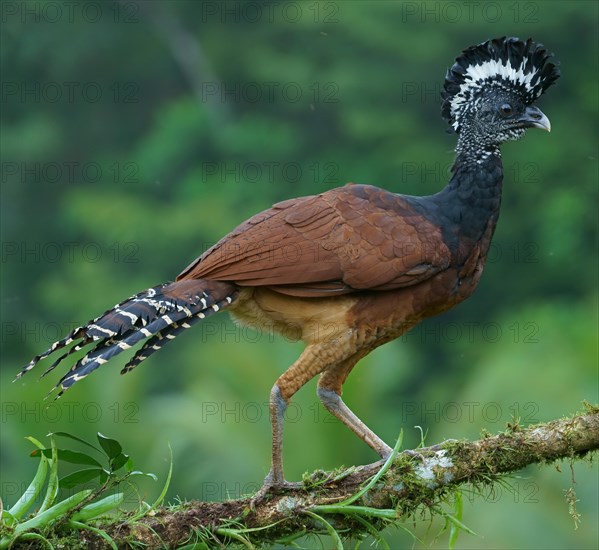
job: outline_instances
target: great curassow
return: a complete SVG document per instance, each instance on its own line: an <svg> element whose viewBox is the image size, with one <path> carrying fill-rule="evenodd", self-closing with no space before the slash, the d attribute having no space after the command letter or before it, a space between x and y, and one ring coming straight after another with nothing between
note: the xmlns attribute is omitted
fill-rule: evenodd
<svg viewBox="0 0 599 550"><path fill-rule="evenodd" d="M301 356L278 378L270 394L270 415L272 427L272 464L263 488L285 487L282 462L283 415L292 396L314 376L319 375L317 394L326 409L346 425L384 459L392 449L374 433L341 400L342 385L357 362L375 348L400 336L425 318L446 311L472 294L481 276L499 214L503 175L499 144L522 137L529 127L550 131L549 119L533 104L560 75L542 44L502 37L465 49L447 73L442 96L442 114L458 137L455 160L450 181L442 191L426 197L398 195L373 186L351 184L313 196L292 199L279 203L241 224L183 270L175 281L159 285L132 296L52 345L49 350L35 357L17 376L21 376L48 355L73 343L43 374L50 372L65 357L89 344L96 345L59 380L60 394L110 359L143 340L147 340L121 372L126 373L193 324L225 308L240 322L269 329L298 332L306 346Z"/></svg>

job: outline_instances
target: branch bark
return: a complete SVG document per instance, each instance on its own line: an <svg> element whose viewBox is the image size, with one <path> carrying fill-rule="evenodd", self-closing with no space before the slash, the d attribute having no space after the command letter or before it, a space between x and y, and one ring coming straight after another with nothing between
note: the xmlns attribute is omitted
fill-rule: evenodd
<svg viewBox="0 0 599 550"><path fill-rule="evenodd" d="M397 519L406 518L420 506L432 508L463 484L488 484L496 482L502 475L517 471L531 464L548 464L561 459L576 460L599 448L599 408L589 408L588 413L525 428L510 424L506 432L473 441L448 440L438 445L398 454L390 468L368 492L351 504L353 510L359 505L377 529L385 527L391 517ZM152 547L161 546L175 547L195 539L194 530L201 530L223 545L241 535L257 544L268 544L290 535L323 532L323 524L309 512L316 511L339 531L347 530L354 534L366 530L363 522L356 521L356 513L334 512L340 503L355 494L382 467L383 461L335 473L315 472L302 488L264 497L252 503L247 498L219 503L191 501L174 509L163 508L134 524L124 523L99 526L107 532L119 546L136 541ZM90 542L101 545L105 542L91 534L81 533ZM250 533L242 531L249 528L264 528ZM372 510L380 510L378 519Z"/></svg>

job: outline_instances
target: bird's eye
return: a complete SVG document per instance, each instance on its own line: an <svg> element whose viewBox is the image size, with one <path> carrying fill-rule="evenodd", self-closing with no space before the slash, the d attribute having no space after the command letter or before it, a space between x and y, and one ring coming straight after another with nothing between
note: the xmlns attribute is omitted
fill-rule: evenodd
<svg viewBox="0 0 599 550"><path fill-rule="evenodd" d="M505 103L500 106L499 110L501 114L501 115L506 117L511 115L512 113L512 108L510 104L509 103Z"/></svg>

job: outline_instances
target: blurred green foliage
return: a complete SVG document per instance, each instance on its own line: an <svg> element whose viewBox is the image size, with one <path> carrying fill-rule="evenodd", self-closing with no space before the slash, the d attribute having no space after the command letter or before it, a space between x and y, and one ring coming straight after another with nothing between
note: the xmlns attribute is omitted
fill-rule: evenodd
<svg viewBox="0 0 599 550"><path fill-rule="evenodd" d="M428 321L360 362L344 389L347 403L390 444L403 426L408 447L419 443L419 424L432 444L448 437L477 437L482 429L498 432L515 413L524 422L546 421L578 410L583 399L597 403L597 219L598 3L572 1L491 3L359 1L331 2L2 2L2 302L1 439L2 497L10 504L37 466L21 459L28 445L24 438L62 429L86 438L99 431L126 442L144 470L166 471L169 440L175 465L169 498L221 499L254 490L268 470L270 441L266 402L271 385L300 352L301 344L235 327L225 315L193 330L124 378L119 378L120 358L77 386L54 405L41 401L52 380L37 384L34 373L17 384L9 384L18 368L60 336L131 294L174 277L190 261L244 219L282 199L319 192L349 181L374 184L406 194L433 194L447 182L454 142L439 114L439 94L445 70L462 48L498 35L530 36L546 44L560 63L563 76L539 103L552 122L552 134L530 131L525 140L504 146L505 179L504 204L490 259L476 295L453 311ZM597 467L574 467L582 524L575 532L563 493L572 484L570 471L531 468L514 481L515 491L465 499L464 521L483 538L462 536L459 544L465 547L538 548L597 548ZM304 471L373 461L373 453L345 428L322 412L311 382L295 399L286 425L285 458L288 479L298 479ZM396 531L388 534L392 548L413 544L410 537ZM430 543L437 531L426 523L415 530Z"/></svg>

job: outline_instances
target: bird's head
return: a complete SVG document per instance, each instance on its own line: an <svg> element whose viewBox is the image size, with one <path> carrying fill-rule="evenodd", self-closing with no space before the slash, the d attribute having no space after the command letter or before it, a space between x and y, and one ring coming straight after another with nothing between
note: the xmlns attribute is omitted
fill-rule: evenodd
<svg viewBox="0 0 599 550"><path fill-rule="evenodd" d="M559 71L542 44L536 44L530 39L524 41L511 37L501 37L465 49L447 73L442 96L442 115L459 136L463 145L481 148L488 146L493 147L507 140L520 139L529 127L550 131L550 121L533 103L559 78Z"/></svg>

